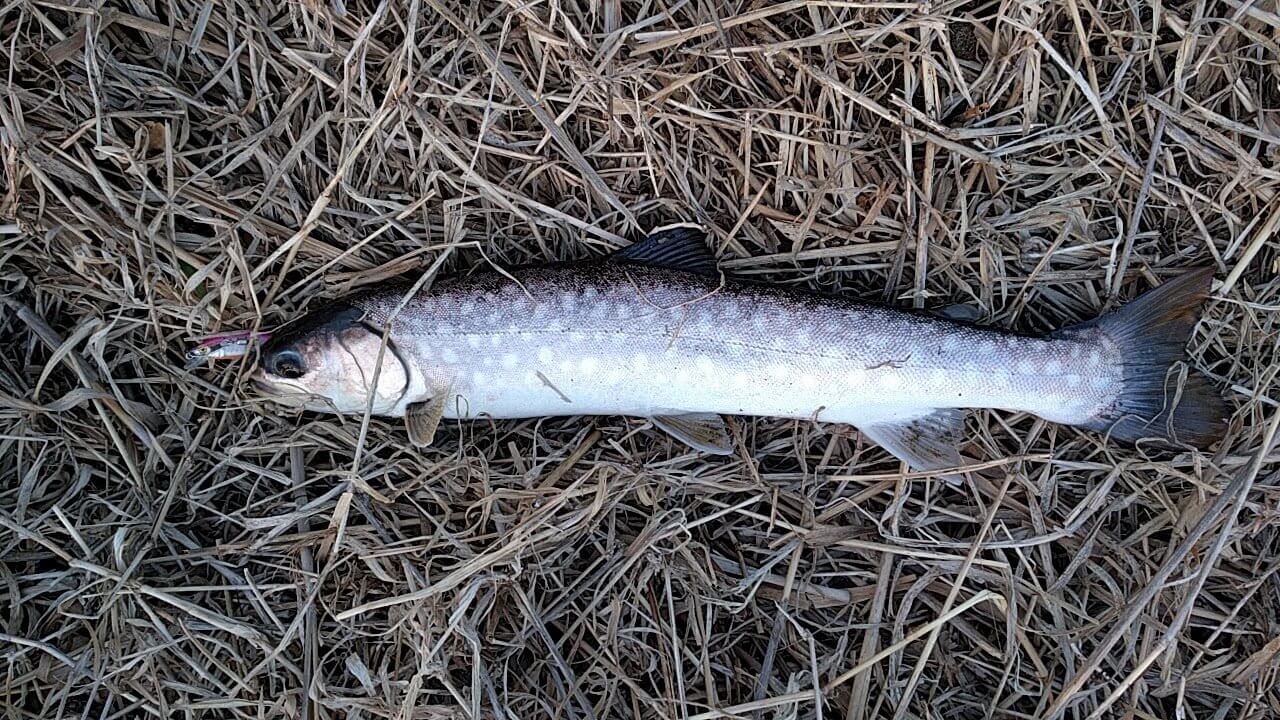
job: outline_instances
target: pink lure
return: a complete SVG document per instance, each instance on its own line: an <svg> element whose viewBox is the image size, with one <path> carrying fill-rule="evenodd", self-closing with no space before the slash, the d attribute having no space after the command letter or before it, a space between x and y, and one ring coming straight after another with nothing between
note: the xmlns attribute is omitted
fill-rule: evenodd
<svg viewBox="0 0 1280 720"><path fill-rule="evenodd" d="M270 337L270 333L255 333L251 331L236 331L207 336L200 339L196 346L186 353L186 369L191 370L209 361L235 359L247 354L252 344L266 342Z"/></svg>

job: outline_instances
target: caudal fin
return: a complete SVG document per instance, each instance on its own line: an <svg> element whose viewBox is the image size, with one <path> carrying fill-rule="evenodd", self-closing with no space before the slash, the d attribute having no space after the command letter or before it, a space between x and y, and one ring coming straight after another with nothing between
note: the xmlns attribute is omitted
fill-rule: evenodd
<svg viewBox="0 0 1280 720"><path fill-rule="evenodd" d="M1211 285L1213 268L1198 268L1164 283L1127 304L1097 319L1062 331L1061 336L1079 336L1099 332L1117 346L1116 356L1123 365L1123 387L1116 401L1085 426L1121 440L1132 442L1147 438L1158 438L1168 442L1206 448L1223 437L1230 410L1207 376L1189 365L1185 347Z"/></svg>

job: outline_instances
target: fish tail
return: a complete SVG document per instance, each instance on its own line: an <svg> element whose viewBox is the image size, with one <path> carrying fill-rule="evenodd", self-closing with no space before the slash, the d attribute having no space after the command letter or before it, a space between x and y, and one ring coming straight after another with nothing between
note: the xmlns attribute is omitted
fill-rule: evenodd
<svg viewBox="0 0 1280 720"><path fill-rule="evenodd" d="M1185 348L1211 286L1213 268L1197 268L1165 282L1129 303L1095 320L1061 331L1059 335L1081 337L1098 332L1117 346L1115 354L1123 364L1122 389L1112 404L1100 412L1084 427L1106 433L1111 437L1130 442L1148 438L1206 448L1223 437L1231 410L1206 374L1189 366Z"/></svg>

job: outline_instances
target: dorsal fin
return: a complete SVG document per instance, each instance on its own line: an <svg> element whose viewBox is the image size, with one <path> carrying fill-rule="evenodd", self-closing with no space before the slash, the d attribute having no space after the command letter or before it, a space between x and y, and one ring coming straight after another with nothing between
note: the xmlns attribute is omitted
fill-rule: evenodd
<svg viewBox="0 0 1280 720"><path fill-rule="evenodd" d="M718 275L716 259L708 247L704 228L691 224L677 224L654 229L645 239L611 255L614 260L707 275Z"/></svg>

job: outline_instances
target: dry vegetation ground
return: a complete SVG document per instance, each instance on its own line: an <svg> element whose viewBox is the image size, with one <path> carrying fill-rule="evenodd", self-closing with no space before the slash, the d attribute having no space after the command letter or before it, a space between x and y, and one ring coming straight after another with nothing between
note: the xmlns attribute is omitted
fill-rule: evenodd
<svg viewBox="0 0 1280 720"><path fill-rule="evenodd" d="M107 3L24 0L0 4L0 342L0 713L6 717L449 718L753 717L896 718L1262 718L1280 714L1276 654L1280 647L1280 494L1267 448L1274 433L1280 156L1280 18L1273 2L1065 0L978 2L539 1L181 0ZM1015 413L975 413L969 455L992 464L986 480L958 488L911 475L851 429L772 419L739 420L741 458L704 458L633 419L589 418L451 425L432 451L413 451L397 423L282 414L246 398L239 364L184 372L181 355L193 335L280 322L320 298L404 272L421 272L451 247L445 270L599 255L675 218L705 222L734 272L910 306L971 302L994 324L1038 331L1088 317L1192 264L1218 268L1214 297L1190 347L1237 408L1227 441L1214 452L1153 456Z"/></svg>

